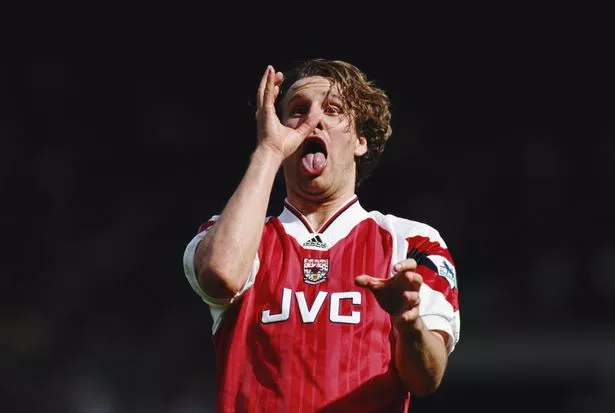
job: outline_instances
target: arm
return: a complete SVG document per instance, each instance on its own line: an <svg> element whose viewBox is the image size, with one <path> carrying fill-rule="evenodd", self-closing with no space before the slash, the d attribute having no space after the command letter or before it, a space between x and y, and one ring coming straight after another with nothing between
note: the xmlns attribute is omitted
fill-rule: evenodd
<svg viewBox="0 0 615 413"><path fill-rule="evenodd" d="M420 397L434 392L440 385L448 359L448 355L444 339L440 332L428 330L423 324L420 317L413 323L409 318L398 324L399 337L396 346L396 366L400 376L410 391Z"/></svg>
<svg viewBox="0 0 615 413"><path fill-rule="evenodd" d="M356 278L357 285L368 288L375 296L381 307L391 315L394 326L398 333L395 352L395 361L399 376L410 391L420 397L434 392L440 385L446 366L448 358L448 353L444 337L439 332L428 330L423 323L419 314L419 290L423 281L421 275L414 271L417 265L415 259L406 259L396 264L394 268L396 272L393 277L386 279L376 278L366 275L361 275Z"/></svg>
<svg viewBox="0 0 615 413"><path fill-rule="evenodd" d="M315 118L308 118L295 129L287 127L281 124L275 111L274 103L279 93L279 88L284 76L269 66L262 77L257 93L257 147L252 155L247 170L238 187L229 200L218 220L197 247L194 263L200 287L209 295L215 298L231 298L242 288L246 281L258 249L263 228L266 211L276 173L284 159L294 152L314 128L319 119Z"/></svg>
<svg viewBox="0 0 615 413"><path fill-rule="evenodd" d="M239 291L245 283L259 245L267 207L276 173L281 163L281 155L266 147L257 147L251 158L246 173L215 224L198 246L195 255L195 268L201 288L214 298L229 298Z"/></svg>

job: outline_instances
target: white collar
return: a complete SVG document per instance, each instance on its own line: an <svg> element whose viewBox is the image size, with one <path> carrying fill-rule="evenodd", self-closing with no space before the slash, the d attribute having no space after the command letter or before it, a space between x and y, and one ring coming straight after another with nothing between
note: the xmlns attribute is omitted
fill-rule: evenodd
<svg viewBox="0 0 615 413"><path fill-rule="evenodd" d="M307 249L312 249L325 250L333 246L338 241L343 238L360 222L369 217L368 212L364 210L360 204L356 195L353 195L350 199L337 209L317 231L313 229L306 217L286 199L284 201L284 209L278 217L284 228L287 234L295 238L300 245Z"/></svg>

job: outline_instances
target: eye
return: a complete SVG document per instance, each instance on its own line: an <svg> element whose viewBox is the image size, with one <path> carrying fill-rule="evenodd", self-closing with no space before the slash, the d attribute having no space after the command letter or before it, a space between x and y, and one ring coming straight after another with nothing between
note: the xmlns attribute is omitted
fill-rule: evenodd
<svg viewBox="0 0 615 413"><path fill-rule="evenodd" d="M324 112L328 115L332 115L335 116L340 115L344 112L344 108L343 110L342 105L336 102L327 102L325 106Z"/></svg>
<svg viewBox="0 0 615 413"><path fill-rule="evenodd" d="M307 113L307 107L303 105L298 105L294 107L289 111L291 117L301 116Z"/></svg>
<svg viewBox="0 0 615 413"><path fill-rule="evenodd" d="M342 113L342 110L340 106L334 104L330 104L325 107L325 113L330 114L337 115Z"/></svg>

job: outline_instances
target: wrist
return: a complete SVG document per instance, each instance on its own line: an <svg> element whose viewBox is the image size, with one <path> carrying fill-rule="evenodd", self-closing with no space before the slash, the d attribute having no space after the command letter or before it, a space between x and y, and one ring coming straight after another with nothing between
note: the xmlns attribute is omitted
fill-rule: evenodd
<svg viewBox="0 0 615 413"><path fill-rule="evenodd" d="M402 316L398 316L398 317L394 319L394 325L402 337L405 337L411 339L417 339L423 335L425 331L425 327L420 317L410 321L406 319Z"/></svg>
<svg viewBox="0 0 615 413"><path fill-rule="evenodd" d="M256 148L251 157L256 160L270 165L272 164L278 166L282 163L284 159L284 155L278 150L269 145L261 144L256 147Z"/></svg>

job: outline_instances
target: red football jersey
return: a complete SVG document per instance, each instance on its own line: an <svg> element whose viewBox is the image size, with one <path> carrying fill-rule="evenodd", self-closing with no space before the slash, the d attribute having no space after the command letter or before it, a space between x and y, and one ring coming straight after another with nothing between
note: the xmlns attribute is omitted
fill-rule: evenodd
<svg viewBox="0 0 615 413"><path fill-rule="evenodd" d="M193 261L196 247L218 215L203 225L184 253L185 274L192 287L210 307L213 320L213 338L216 351L217 410L227 412L313 412L317 411L382 412L406 412L411 397L397 374L393 358L396 334L389 315L378 304L371 292L355 285L354 278L362 273L383 278L391 276L393 264L408 257L416 258L424 283L420 290L420 314L426 327L448 333L448 352L452 352L459 339L460 327L457 283L454 264L446 245L437 231L426 224L363 209L354 196L318 230L313 229L305 217L287 201L281 215L266 219L258 252L244 288L231 301L212 298L202 291L196 279Z"/></svg>

